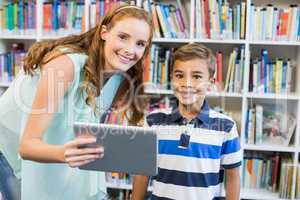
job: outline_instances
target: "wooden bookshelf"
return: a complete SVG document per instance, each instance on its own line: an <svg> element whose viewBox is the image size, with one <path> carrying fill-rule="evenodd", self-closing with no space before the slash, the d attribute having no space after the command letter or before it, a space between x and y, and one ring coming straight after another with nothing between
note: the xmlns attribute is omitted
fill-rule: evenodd
<svg viewBox="0 0 300 200"><path fill-rule="evenodd" d="M226 100L238 99L240 103L240 119L241 125L239 129L242 147L244 151L267 151L288 153L292 155L294 166L299 165L300 143L300 124L298 123L296 128L293 146L288 146L252 145L245 143L244 132L246 125L247 109L252 100L257 100L266 103L279 100L282 101L292 101L295 106L295 111L297 114L297 122L300 121L300 41L270 41L252 40L249 38L250 16L250 12L247 8L246 19L246 38L235 40L221 40L196 38L194 32L194 26L189 25L189 37L181 39L167 38L154 38L152 43L159 45L179 46L185 44L195 42L205 43L209 47L216 48L231 47L244 46L245 50L245 64L243 92L239 93L229 93L225 92L215 93L208 93L208 97L213 98L223 98ZM250 64L252 54L251 49L260 48L264 48L265 46L280 53L287 54L297 54L293 58L296 62L295 71L294 92L289 94L269 94L248 92L248 88ZM29 33L17 33L13 32L9 33L0 32L0 53L5 50L8 45L13 41L17 42L24 41L31 43L42 40L53 39L75 33L64 31L63 34L57 32L47 33L43 33L43 0L37 0L36 31ZM242 189L241 194L241 199L269 199L280 200L278 193L273 193L265 190L255 189ZM296 3L300 5L299 1L293 0L289 1L281 0L275 2L270 0L245 0L248 9L253 2L254 4L264 6L270 3L274 4L287 5ZM189 13L190 24L193 24L195 19L195 4L196 0L185 0L182 2L187 3L189 9ZM151 88L144 91L149 94L158 94L169 95L173 93L171 90L166 90ZM91 0L85 0L85 30L89 29L89 7ZM120 185L107 183L108 188L127 189L131 189L131 185ZM295 199L296 172L294 172L293 181L293 190L292 199ZM0 83L0 90L9 87L10 83ZM142 5L142 0L137 0L137 5ZM284 51L288 48L290 48L289 52ZM171 2L171 0L166 0L166 2ZM230 2L240 2L228 0Z"/></svg>

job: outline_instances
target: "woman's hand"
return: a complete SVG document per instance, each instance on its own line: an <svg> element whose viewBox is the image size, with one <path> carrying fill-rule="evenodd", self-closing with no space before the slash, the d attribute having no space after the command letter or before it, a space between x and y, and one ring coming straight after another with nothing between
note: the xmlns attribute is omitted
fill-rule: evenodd
<svg viewBox="0 0 300 200"><path fill-rule="evenodd" d="M96 160L96 159L101 158L102 158L104 154L104 150L103 147L98 146L94 145L96 144L96 138L91 136L87 137L79 137L71 141L64 144L64 153L65 161L69 166L74 168L77 167L81 166ZM96 146L94 147L89 147L91 146Z"/></svg>

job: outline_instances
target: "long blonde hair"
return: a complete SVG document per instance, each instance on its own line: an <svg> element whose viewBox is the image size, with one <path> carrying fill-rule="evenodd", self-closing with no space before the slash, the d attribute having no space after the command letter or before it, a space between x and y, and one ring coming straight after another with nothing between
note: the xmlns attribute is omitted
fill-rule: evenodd
<svg viewBox="0 0 300 200"><path fill-rule="evenodd" d="M152 41L152 20L150 15L144 10L135 6L122 5L109 12L96 27L92 28L86 32L79 35L72 35L55 40L38 42L31 46L24 60L24 72L32 75L37 68L42 68L42 66L58 56L70 53L84 53L88 56L84 68L84 80L82 84L83 89L85 90L87 94L86 103L93 108L96 113L97 109L95 101L95 97L99 96L101 89L103 86L103 73L105 61L104 48L105 41L101 37L102 27L105 26L109 30L114 26L116 22L126 18L132 17L137 19L144 20L150 26L150 34L149 41L142 58L133 66L129 70L125 72L128 77L130 77L133 84L133 94L143 95L143 89L136 91L143 84L143 61L149 51ZM143 113L135 103L141 104L143 102L135 101L128 105L132 114L129 120L130 124L136 124L143 117ZM130 84L128 80L124 80L119 89L113 104L125 96ZM62 47L67 47L68 51L57 51Z"/></svg>

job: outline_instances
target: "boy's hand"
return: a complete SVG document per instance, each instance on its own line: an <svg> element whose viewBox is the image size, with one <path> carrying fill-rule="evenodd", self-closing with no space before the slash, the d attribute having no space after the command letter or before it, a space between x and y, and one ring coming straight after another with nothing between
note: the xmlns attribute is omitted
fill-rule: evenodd
<svg viewBox="0 0 300 200"><path fill-rule="evenodd" d="M95 146L96 142L96 138L91 136L92 137L79 137L71 141L64 144L64 159L67 164L71 167L78 167L94 161L99 158L103 157L104 153L104 151L103 147L97 146ZM91 145L95 147L87 147Z"/></svg>

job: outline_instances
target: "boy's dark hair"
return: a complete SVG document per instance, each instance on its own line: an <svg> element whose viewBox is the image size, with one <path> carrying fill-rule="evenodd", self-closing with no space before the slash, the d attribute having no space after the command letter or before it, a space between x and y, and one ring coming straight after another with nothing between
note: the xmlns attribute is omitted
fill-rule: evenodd
<svg viewBox="0 0 300 200"><path fill-rule="evenodd" d="M181 61L185 61L193 59L203 59L207 61L209 72L209 76L211 79L214 75L215 71L215 57L211 49L199 43L192 43L182 46L175 51L173 55L172 64L172 70L176 61L178 60Z"/></svg>

